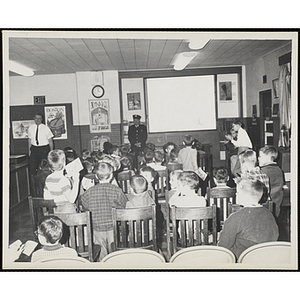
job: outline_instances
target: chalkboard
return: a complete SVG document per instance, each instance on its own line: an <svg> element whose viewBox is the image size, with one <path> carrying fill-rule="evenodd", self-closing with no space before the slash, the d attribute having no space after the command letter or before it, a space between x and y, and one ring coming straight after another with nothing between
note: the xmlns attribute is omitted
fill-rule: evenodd
<svg viewBox="0 0 300 300"><path fill-rule="evenodd" d="M46 107L65 106L66 119L67 135L67 139L54 139L54 148L59 149L63 149L68 146L74 148L75 140L74 142L73 125L72 103L51 103L53 104L37 105L11 106L10 107L10 154L21 154L28 153L28 138L13 138L13 130L12 121L33 120L36 113L41 113L45 118L45 112L44 108Z"/></svg>

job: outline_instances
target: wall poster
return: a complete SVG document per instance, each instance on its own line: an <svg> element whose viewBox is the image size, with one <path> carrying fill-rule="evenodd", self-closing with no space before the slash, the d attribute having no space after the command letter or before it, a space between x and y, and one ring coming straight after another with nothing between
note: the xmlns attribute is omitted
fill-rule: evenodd
<svg viewBox="0 0 300 300"><path fill-rule="evenodd" d="M107 99L100 99L98 100L89 100L89 105L90 127L90 131L91 133L104 132L111 132L110 115L109 100Z"/></svg>
<svg viewBox="0 0 300 300"><path fill-rule="evenodd" d="M141 97L139 92L137 93L127 93L128 110L141 110Z"/></svg>
<svg viewBox="0 0 300 300"><path fill-rule="evenodd" d="M18 121L12 121L12 125L13 137L15 139L19 139L28 138L28 129L31 125L35 124L35 121L33 120L22 120Z"/></svg>
<svg viewBox="0 0 300 300"><path fill-rule="evenodd" d="M67 135L66 116L66 107L64 106L46 106L44 107L45 115L45 124L49 127L52 132L54 136L53 138L56 139L67 139Z"/></svg>
<svg viewBox="0 0 300 300"><path fill-rule="evenodd" d="M232 82L230 81L226 81L228 82L219 82L219 100L222 101L231 101L233 100L232 91Z"/></svg>

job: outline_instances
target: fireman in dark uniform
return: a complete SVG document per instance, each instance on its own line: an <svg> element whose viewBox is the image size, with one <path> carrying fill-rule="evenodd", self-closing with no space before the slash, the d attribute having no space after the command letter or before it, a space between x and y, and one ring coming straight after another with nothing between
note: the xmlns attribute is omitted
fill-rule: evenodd
<svg viewBox="0 0 300 300"><path fill-rule="evenodd" d="M130 126L128 132L128 138L131 144L131 151L134 153L136 157L142 153L145 147L147 138L147 129L145 125L140 124L141 115L133 115L133 119L134 125Z"/></svg>

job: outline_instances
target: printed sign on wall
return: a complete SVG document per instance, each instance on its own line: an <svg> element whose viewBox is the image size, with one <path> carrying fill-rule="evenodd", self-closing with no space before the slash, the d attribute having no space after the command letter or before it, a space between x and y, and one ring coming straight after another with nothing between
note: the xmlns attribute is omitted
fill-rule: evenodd
<svg viewBox="0 0 300 300"><path fill-rule="evenodd" d="M66 116L66 110L65 106L46 106L45 108L44 106L45 114L45 124L49 127L52 132L54 136L54 139L67 139L67 135Z"/></svg>
<svg viewBox="0 0 300 300"><path fill-rule="evenodd" d="M100 99L98 100L89 100L89 105L90 127L90 132L92 133L105 132L110 132L111 130L110 117L109 99Z"/></svg>

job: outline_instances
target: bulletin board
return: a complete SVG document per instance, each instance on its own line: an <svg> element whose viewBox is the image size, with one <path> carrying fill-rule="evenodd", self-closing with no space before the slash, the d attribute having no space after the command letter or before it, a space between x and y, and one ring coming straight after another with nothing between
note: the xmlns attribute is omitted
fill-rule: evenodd
<svg viewBox="0 0 300 300"><path fill-rule="evenodd" d="M10 106L10 154L21 154L28 153L28 139L25 134L18 138L14 138L13 128L17 125L19 121L23 121L33 120L36 113L41 113L44 117L43 124L45 121L45 107L63 107L65 115L65 125L67 133L68 133L65 139L63 135L61 135L54 139L54 147L58 149L63 149L68 146L74 148L75 141L74 140L73 128L73 124L72 103L51 103L53 104L36 105ZM29 122L24 122L25 125Z"/></svg>

